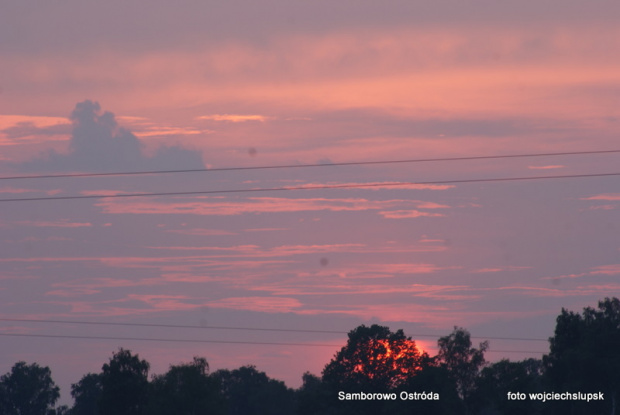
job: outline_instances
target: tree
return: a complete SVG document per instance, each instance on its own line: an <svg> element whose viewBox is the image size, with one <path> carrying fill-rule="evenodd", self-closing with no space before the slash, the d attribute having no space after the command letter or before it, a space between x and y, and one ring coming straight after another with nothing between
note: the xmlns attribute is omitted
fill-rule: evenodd
<svg viewBox="0 0 620 415"><path fill-rule="evenodd" d="M380 392L391 390L402 385L411 377L416 375L421 369L428 357L427 353L421 353L412 339L405 336L402 330L391 332L388 327L376 325L369 327L362 325L348 333L348 342L334 357L326 366L323 371L323 381L334 385L357 388L362 387L367 391Z"/></svg>
<svg viewBox="0 0 620 415"><path fill-rule="evenodd" d="M109 363L103 365L101 377L101 386L102 390L99 409L101 415L139 415L144 413L148 397L148 392L149 386L148 379L149 363L144 360L140 360L138 355L132 355L130 351L120 348L118 352L114 353Z"/></svg>
<svg viewBox="0 0 620 415"><path fill-rule="evenodd" d="M226 399L228 415L288 415L295 412L294 392L285 386L283 382L271 379L263 372L258 371L254 366L246 366L233 370L218 370L213 375L220 385L222 393Z"/></svg>
<svg viewBox="0 0 620 415"><path fill-rule="evenodd" d="M455 326L453 331L449 336L442 337L438 340L439 352L437 356L441 366L446 368L448 372L455 382L458 394L467 407L467 401L475 387L476 378L485 363L484 353L488 348L488 342L482 342L477 349L472 347L472 343L470 338L470 334L467 330Z"/></svg>
<svg viewBox="0 0 620 415"><path fill-rule="evenodd" d="M514 362L504 359L483 368L476 382L476 387L472 397L475 405L481 412L494 414L511 415L531 414L532 415L541 413L544 404L534 400L516 400L508 401L507 396L508 392L517 392L524 393L528 396L532 393L543 392L542 378L543 368L541 360L531 358L522 361Z"/></svg>
<svg viewBox="0 0 620 415"><path fill-rule="evenodd" d="M209 368L206 358L194 357L193 362L171 367L166 374L154 377L151 384L151 398L149 415L169 415L182 414L186 415L223 414L223 398L220 392L217 380L209 376Z"/></svg>
<svg viewBox="0 0 620 415"><path fill-rule="evenodd" d="M19 361L13 366L10 372L4 375L0 379L0 413L4 415L46 415L53 411L53 407L60 395L59 390L52 379L51 374L51 370L47 367L41 367L35 363L29 365L22 361Z"/></svg>
<svg viewBox="0 0 620 415"><path fill-rule="evenodd" d="M420 351L414 341L400 330L393 332L387 327L378 325L367 326L362 325L349 332L347 343L324 368L322 375L323 384L328 393L325 405L336 413L349 415L395 413L401 409L384 400L368 401L354 401L340 400L338 396L339 392L348 393L397 393L431 361L428 355Z"/></svg>
<svg viewBox="0 0 620 415"><path fill-rule="evenodd" d="M551 387L572 392L604 393L604 400L589 403L563 402L554 403L555 412L576 414L605 413L614 415L619 412L620 398L620 300L616 298L606 298L598 303L598 309L586 307L581 315L563 309L557 318L554 336L550 338L550 354L543 357L548 382Z"/></svg>
<svg viewBox="0 0 620 415"><path fill-rule="evenodd" d="M102 394L101 374L96 374L90 373L83 376L79 382L71 385L71 394L74 399L74 404L71 410L71 415L99 415L99 404Z"/></svg>
<svg viewBox="0 0 620 415"><path fill-rule="evenodd" d="M328 389L321 378L306 371L302 377L302 386L296 391L297 399L297 414L302 415L329 415L337 413L334 407L329 405L331 399L333 399L333 392Z"/></svg>

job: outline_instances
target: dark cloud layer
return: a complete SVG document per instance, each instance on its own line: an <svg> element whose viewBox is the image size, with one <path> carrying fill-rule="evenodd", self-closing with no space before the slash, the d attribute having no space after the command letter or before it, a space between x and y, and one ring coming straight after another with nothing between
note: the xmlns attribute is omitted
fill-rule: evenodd
<svg viewBox="0 0 620 415"><path fill-rule="evenodd" d="M204 167L200 152L182 148L177 146L161 147L154 156L150 157L145 156L142 151L142 145L138 138L128 130L118 125L114 114L107 111L103 112L98 102L87 100L77 104L71 115L72 129L69 154L62 154L50 149L46 156L23 164L22 166L32 170L61 171L94 171L99 172L156 170L200 168Z"/></svg>

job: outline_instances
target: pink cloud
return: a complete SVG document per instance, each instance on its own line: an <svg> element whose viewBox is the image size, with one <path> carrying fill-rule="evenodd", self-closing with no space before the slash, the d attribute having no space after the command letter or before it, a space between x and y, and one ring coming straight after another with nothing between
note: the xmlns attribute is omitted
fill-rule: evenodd
<svg viewBox="0 0 620 415"><path fill-rule="evenodd" d="M591 206L587 209L590 210L613 210L617 208L615 205L598 205L596 206Z"/></svg>
<svg viewBox="0 0 620 415"><path fill-rule="evenodd" d="M56 221L18 221L13 223L25 226L42 227L52 227L69 228L73 228L92 227L92 224L88 222L71 222L67 219L63 219Z"/></svg>
<svg viewBox="0 0 620 415"><path fill-rule="evenodd" d="M184 302L184 300L189 300L189 297L181 295L163 295L141 294L129 294L124 301L129 301L136 300L147 304L159 311L171 311L189 310L198 308L202 305Z"/></svg>
<svg viewBox="0 0 620 415"><path fill-rule="evenodd" d="M152 249L178 251L229 251L235 254L224 254L206 255L194 258L248 257L265 257L284 256L302 254L325 253L331 253L342 252L363 254L396 253L425 252L439 252L448 249L444 246L432 245L399 245L369 246L362 244L352 243L348 244L297 245L284 245L271 248L262 249L256 245L216 246L172 246L150 247Z"/></svg>
<svg viewBox="0 0 620 415"><path fill-rule="evenodd" d="M242 200L234 199L225 201L220 198L206 197L196 197L190 202L164 202L139 200L113 200L105 199L97 203L105 213L116 214L184 214L207 215L238 215L248 213L273 213L311 211L362 211L387 209L396 207L411 206L417 207L426 205L430 202L413 200L395 199L376 201L360 198L311 198L303 199L264 197L249 197ZM428 214L422 213L417 216L442 216L438 214ZM440 205L432 203L433 209Z"/></svg>
<svg viewBox="0 0 620 415"><path fill-rule="evenodd" d="M491 321L495 321L499 318L508 320L545 315L546 311L533 310L529 311L503 311L499 310L489 311L470 311L457 303L452 302L449 307L418 304L411 302L393 302L382 304L346 305L336 305L319 309L313 308L302 310L300 314L320 315L325 314L338 314L351 315L365 320L376 319L383 321L399 321L415 323L422 323L428 327L445 329L457 325L469 326Z"/></svg>
<svg viewBox="0 0 620 415"><path fill-rule="evenodd" d="M111 196L119 194L124 194L133 193L133 192L118 190L106 189L103 189L99 190L86 190L80 191L80 194L87 196L95 195L96 196L100 195L105 196Z"/></svg>
<svg viewBox="0 0 620 415"><path fill-rule="evenodd" d="M394 211L381 211L378 213L385 218L392 219L414 218L423 217L441 217L446 215L437 213L423 212L416 210L398 210Z"/></svg>
<svg viewBox="0 0 620 415"><path fill-rule="evenodd" d="M528 169L538 170L557 169L563 168L566 166L562 165L545 165L541 166L528 166Z"/></svg>
<svg viewBox="0 0 620 415"><path fill-rule="evenodd" d="M260 232L277 231L281 231L290 230L287 228L251 228L247 229L244 229L244 232Z"/></svg>
<svg viewBox="0 0 620 415"><path fill-rule="evenodd" d="M330 182L326 183L306 183L301 185L289 186L284 187L301 188L310 188L326 186L340 186L344 189L342 190L363 188L369 190L400 189L423 190L446 190L454 188L456 187L453 185L446 185L424 184L392 182ZM422 202L432 206L434 206L429 208L447 207L449 206L434 204L431 202Z"/></svg>
<svg viewBox="0 0 620 415"><path fill-rule="evenodd" d="M334 279L334 274L301 274L298 281L290 281L267 284L262 284L258 283L250 290L257 291L264 291L269 292L273 295L289 295L314 296L318 295L323 296L327 295L331 296L354 295L371 295L375 296L395 294L410 294L416 296L422 296L426 294L436 294L467 290L468 286L446 285L400 284L393 283L389 284L365 284L345 278Z"/></svg>
<svg viewBox="0 0 620 415"><path fill-rule="evenodd" d="M549 280L572 279L596 275L615 275L620 274L620 264L610 264L608 265L604 265L593 267L590 271L579 273L563 275L556 276L550 277L545 277L542 279Z"/></svg>
<svg viewBox="0 0 620 415"><path fill-rule="evenodd" d="M502 267L493 267L476 269L469 272L474 273L486 273L507 272L519 271L521 270L530 269L533 267L523 266L506 266Z"/></svg>
<svg viewBox="0 0 620 415"><path fill-rule="evenodd" d="M590 273L594 275L616 275L620 274L620 264L611 264L609 265L605 265L594 267L594 268Z"/></svg>
<svg viewBox="0 0 620 415"><path fill-rule="evenodd" d="M602 194L589 197L585 198L581 198L581 200L594 200L615 201L620 201L620 194L610 193L605 193L607 194Z"/></svg>
<svg viewBox="0 0 620 415"><path fill-rule="evenodd" d="M33 116L35 115L12 115L0 114L0 130L2 130L25 123L31 124L39 128L52 126L70 124L70 122L67 118L63 117Z"/></svg>
<svg viewBox="0 0 620 415"><path fill-rule="evenodd" d="M44 294L50 296L69 297L76 297L85 295L89 295L96 294L102 291L90 288L75 288L71 289L62 289L49 291Z"/></svg>
<svg viewBox="0 0 620 415"><path fill-rule="evenodd" d="M228 231L215 229L195 228L191 229L169 230L165 231L171 233L187 235L196 236L216 236L233 235L237 235L236 233Z"/></svg>
<svg viewBox="0 0 620 415"><path fill-rule="evenodd" d="M116 278L91 278L89 279L75 280L57 283L52 284L52 287L59 287L72 289L75 293L81 290L97 290L105 288L117 288L130 287L147 286L160 285L165 282L158 278L149 278L132 280Z"/></svg>
<svg viewBox="0 0 620 415"><path fill-rule="evenodd" d="M215 308L227 308L241 310L246 310L273 313L282 313L291 312L296 310L303 305L299 300L293 298L279 297L231 297L209 302L208 305Z"/></svg>
<svg viewBox="0 0 620 415"><path fill-rule="evenodd" d="M4 193L17 194L34 192L38 192L38 190L21 188L8 187L4 186L6 187L0 188L0 193Z"/></svg>
<svg viewBox="0 0 620 415"><path fill-rule="evenodd" d="M252 115L230 114L215 114L211 115L206 115L197 117L197 119L201 120L220 121L233 122L233 123L253 121L264 122L272 118L262 115Z"/></svg>

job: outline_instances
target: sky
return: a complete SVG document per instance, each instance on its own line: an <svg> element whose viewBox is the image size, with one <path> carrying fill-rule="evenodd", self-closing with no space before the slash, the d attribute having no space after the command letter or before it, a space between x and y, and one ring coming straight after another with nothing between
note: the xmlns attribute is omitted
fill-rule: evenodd
<svg viewBox="0 0 620 415"><path fill-rule="evenodd" d="M380 324L403 330L432 355L438 338L458 326L468 329L476 342L490 339L489 360L541 357L561 308L578 311L620 291L619 176L451 183L458 180L620 173L618 153L341 165L346 163L617 150L620 127L620 2L551 0L516 2L446 0L434 1L194 1L26 1L0 0L0 291L1 373L20 360L49 366L67 402L71 385L88 372L98 372L118 347L127 347L152 363L151 373L164 373L170 365L205 356L213 370L250 364L297 388L305 371L318 374L346 341L346 333L361 324ZM212 171L140 175L39 178L15 177L86 173L188 170ZM203 191L199 194L48 200L40 198ZM143 324L134 326L53 323L49 321ZM373 184L369 186L294 190L290 188ZM267 166L296 166L287 168L237 169Z"/></svg>

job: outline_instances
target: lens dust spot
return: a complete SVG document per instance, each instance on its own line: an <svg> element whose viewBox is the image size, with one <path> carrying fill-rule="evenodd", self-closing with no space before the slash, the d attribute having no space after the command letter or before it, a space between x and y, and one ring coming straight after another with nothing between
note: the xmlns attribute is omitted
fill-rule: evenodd
<svg viewBox="0 0 620 415"><path fill-rule="evenodd" d="M327 258L323 257L324 258L321 258L319 262L322 267L326 267L329 263L329 260Z"/></svg>

